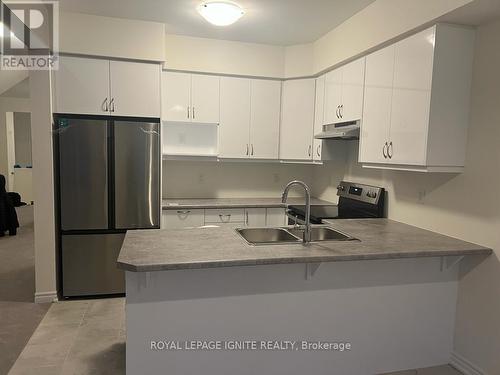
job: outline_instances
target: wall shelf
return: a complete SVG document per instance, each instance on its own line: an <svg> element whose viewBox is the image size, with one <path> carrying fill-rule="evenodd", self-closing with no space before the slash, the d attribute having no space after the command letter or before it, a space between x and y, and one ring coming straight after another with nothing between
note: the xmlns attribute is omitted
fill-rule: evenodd
<svg viewBox="0 0 500 375"><path fill-rule="evenodd" d="M177 122L162 122L162 151L163 155L178 157L216 157L218 154L218 124Z"/></svg>

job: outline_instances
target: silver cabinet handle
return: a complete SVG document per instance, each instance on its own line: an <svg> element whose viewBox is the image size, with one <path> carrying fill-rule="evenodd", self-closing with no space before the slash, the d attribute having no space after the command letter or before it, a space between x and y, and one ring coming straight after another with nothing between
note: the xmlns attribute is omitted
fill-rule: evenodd
<svg viewBox="0 0 500 375"><path fill-rule="evenodd" d="M392 160L393 154L393 143L391 140L388 146L387 153L387 154L390 160L391 158Z"/></svg>
<svg viewBox="0 0 500 375"><path fill-rule="evenodd" d="M190 108L188 105L187 110L187 118L190 119Z"/></svg>
<svg viewBox="0 0 500 375"><path fill-rule="evenodd" d="M336 117L339 118L340 118L339 113L340 106L337 106L336 113Z"/></svg>
<svg viewBox="0 0 500 375"><path fill-rule="evenodd" d="M232 214L228 214L222 215L224 214L219 214L219 215L221 222L226 223L230 221L231 215ZM226 221L222 218L226 217L227 219Z"/></svg>
<svg viewBox="0 0 500 375"><path fill-rule="evenodd" d="M115 100L113 97L110 102L110 112L115 112Z"/></svg>
<svg viewBox="0 0 500 375"><path fill-rule="evenodd" d="M320 153L321 145L318 145L317 148L316 153L317 151L317 156L319 157L322 155Z"/></svg>
<svg viewBox="0 0 500 375"><path fill-rule="evenodd" d="M104 98L106 99L104 100L101 107L104 112L108 112L109 111L108 102L108 98Z"/></svg>
<svg viewBox="0 0 500 375"><path fill-rule="evenodd" d="M246 148L246 154L248 157L249 153L249 146L247 143Z"/></svg>
<svg viewBox="0 0 500 375"><path fill-rule="evenodd" d="M340 112L339 110L340 116L340 118L343 118L343 107L344 109L343 103L340 107Z"/></svg>
<svg viewBox="0 0 500 375"><path fill-rule="evenodd" d="M312 150L312 145L309 145L308 150L308 156L311 156Z"/></svg>
<svg viewBox="0 0 500 375"><path fill-rule="evenodd" d="M251 156L255 155L254 154L254 146L255 145L251 144Z"/></svg>
<svg viewBox="0 0 500 375"><path fill-rule="evenodd" d="M247 210L245 214L246 214L246 224L248 227L249 221L249 215Z"/></svg>
<svg viewBox="0 0 500 375"><path fill-rule="evenodd" d="M192 110L192 118L195 119L195 108L193 105Z"/></svg>
<svg viewBox="0 0 500 375"><path fill-rule="evenodd" d="M387 152L388 144L386 141L383 148L383 155L386 160L388 156L387 157Z"/></svg>
<svg viewBox="0 0 500 375"><path fill-rule="evenodd" d="M182 215L187 215L191 213L191 211L189 210L184 210L180 211L177 211L177 214Z"/></svg>

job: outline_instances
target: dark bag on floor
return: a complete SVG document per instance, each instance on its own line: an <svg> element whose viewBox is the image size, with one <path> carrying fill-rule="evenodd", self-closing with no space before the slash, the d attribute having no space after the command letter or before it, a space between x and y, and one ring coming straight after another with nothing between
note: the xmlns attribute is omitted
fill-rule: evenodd
<svg viewBox="0 0 500 375"><path fill-rule="evenodd" d="M8 195L11 200L11 201L15 208L16 207L25 206L26 204L26 203L21 201L21 195L15 192L7 192Z"/></svg>

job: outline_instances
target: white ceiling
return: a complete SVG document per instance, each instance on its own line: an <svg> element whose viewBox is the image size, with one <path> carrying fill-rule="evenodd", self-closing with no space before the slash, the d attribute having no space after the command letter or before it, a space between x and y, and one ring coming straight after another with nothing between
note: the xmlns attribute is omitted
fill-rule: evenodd
<svg viewBox="0 0 500 375"><path fill-rule="evenodd" d="M289 45L306 43L314 41L373 2L375 0L235 0L238 4L244 8L245 14L237 23L223 28L210 25L197 13L196 8L203 1L199 0L60 0L61 10L113 17L153 21L165 23L167 33L220 39L269 44L280 45Z"/></svg>

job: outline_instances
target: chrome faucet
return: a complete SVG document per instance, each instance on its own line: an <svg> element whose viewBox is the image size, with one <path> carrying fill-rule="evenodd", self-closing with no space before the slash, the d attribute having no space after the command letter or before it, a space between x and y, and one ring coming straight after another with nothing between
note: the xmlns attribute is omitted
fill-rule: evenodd
<svg viewBox="0 0 500 375"><path fill-rule="evenodd" d="M295 185L298 185L303 187L305 191L305 204L306 208L305 217L305 223L303 237L303 242L308 244L311 240L311 234L310 211L310 190L308 185L301 181L295 180L288 183L285 188L282 195L282 203L286 203L288 197L288 193L291 187Z"/></svg>

